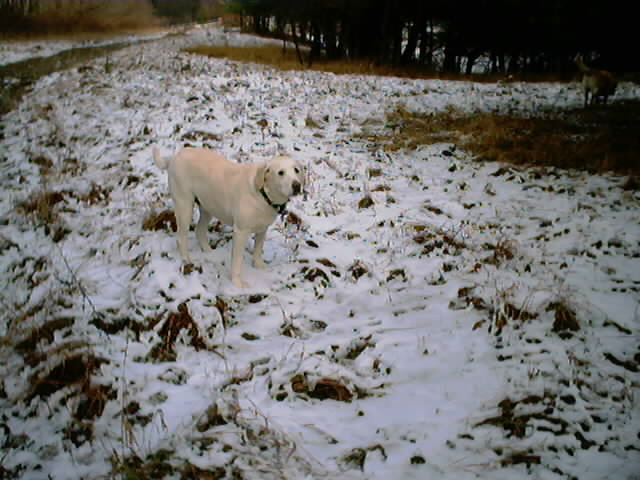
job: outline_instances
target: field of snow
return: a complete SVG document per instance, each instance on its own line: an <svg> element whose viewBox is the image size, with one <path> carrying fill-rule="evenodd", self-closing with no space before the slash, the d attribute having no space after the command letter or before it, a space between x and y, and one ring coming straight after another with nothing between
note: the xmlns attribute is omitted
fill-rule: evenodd
<svg viewBox="0 0 640 480"><path fill-rule="evenodd" d="M622 189L624 177L473 162L471 155L449 143L391 153L362 133L386 130L385 113L401 105L420 112L459 110L540 114L551 110L581 108L583 98L577 84L489 84L289 72L184 54L181 47L202 43L243 44L265 41L211 27L128 47L112 54L108 70L103 59L42 78L17 109L1 118L0 273L0 479L430 479L640 479L640 308L640 194ZM195 269L183 273L168 212L171 208L165 174L152 163L152 146L167 154L185 145L212 147L238 162L262 161L282 152L293 155L307 166L306 194L289 202L289 214L272 225L265 246L266 270L252 269L247 251L243 274L251 289L236 289L229 282L230 228L212 224L209 237L216 252L205 257L189 237ZM614 101L640 98L640 86L624 82Z"/></svg>

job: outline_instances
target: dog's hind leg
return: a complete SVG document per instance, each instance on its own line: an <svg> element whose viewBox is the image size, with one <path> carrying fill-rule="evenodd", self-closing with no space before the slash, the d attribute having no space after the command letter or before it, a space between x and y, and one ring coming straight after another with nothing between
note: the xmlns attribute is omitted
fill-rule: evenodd
<svg viewBox="0 0 640 480"><path fill-rule="evenodd" d="M208 226L212 216L211 214L205 211L196 199L199 207L199 218L198 223L195 230L197 240L202 250L207 253L212 251L212 250L209 244L207 236Z"/></svg>
<svg viewBox="0 0 640 480"><path fill-rule="evenodd" d="M193 209L193 198L189 196L174 196L174 203L177 227L177 241L179 251L184 262L191 263L191 260L188 249L188 241L187 236L191 222Z"/></svg>

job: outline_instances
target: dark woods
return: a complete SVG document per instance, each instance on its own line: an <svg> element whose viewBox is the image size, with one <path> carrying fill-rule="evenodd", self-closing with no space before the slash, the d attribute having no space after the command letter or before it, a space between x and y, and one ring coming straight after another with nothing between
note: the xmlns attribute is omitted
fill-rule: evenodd
<svg viewBox="0 0 640 480"><path fill-rule="evenodd" d="M532 73L574 71L573 57L580 51L593 66L616 71L639 71L639 56L631 51L633 26L629 3L616 0L598 3L573 0L282 0L239 0L226 5L242 16L243 26L260 34L273 35L310 47L309 54L300 55L300 61L312 62L319 58L365 61L387 65L400 65L454 73L471 73L474 69L489 73Z"/></svg>

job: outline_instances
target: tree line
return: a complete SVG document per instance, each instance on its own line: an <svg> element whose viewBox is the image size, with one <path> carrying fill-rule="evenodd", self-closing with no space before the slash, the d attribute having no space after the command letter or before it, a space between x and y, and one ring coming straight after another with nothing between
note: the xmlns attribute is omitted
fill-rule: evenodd
<svg viewBox="0 0 640 480"><path fill-rule="evenodd" d="M573 57L580 52L596 66L616 71L639 71L640 56L630 50L637 42L633 40L635 16L629 3L618 0L597 3L574 0L248 0L238 0L225 5L242 16L244 26L260 34L282 37L309 47L309 53L305 60L311 62L318 58L372 61L379 64L409 66L454 73L472 73L482 58L484 71L495 73L528 73L574 71Z"/></svg>

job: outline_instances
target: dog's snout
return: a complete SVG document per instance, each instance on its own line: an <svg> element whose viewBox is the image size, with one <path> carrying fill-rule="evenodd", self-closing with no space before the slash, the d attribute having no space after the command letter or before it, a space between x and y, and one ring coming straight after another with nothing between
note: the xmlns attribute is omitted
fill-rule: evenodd
<svg viewBox="0 0 640 480"><path fill-rule="evenodd" d="M292 189L294 194L296 194L296 195L301 193L301 183L298 181L294 181L292 184Z"/></svg>

